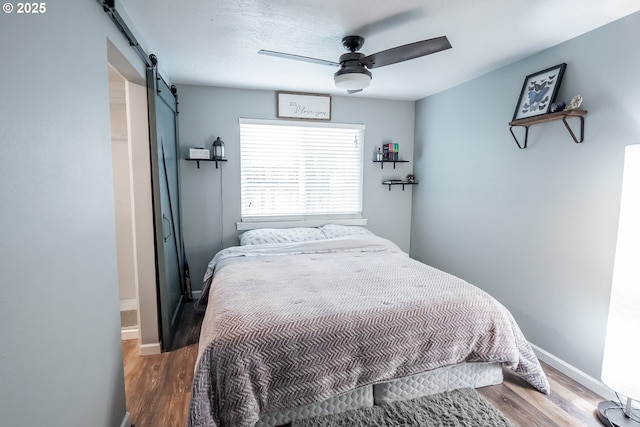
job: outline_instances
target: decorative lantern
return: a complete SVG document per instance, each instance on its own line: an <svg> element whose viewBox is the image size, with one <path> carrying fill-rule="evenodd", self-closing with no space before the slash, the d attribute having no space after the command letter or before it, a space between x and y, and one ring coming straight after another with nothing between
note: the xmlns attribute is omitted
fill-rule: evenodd
<svg viewBox="0 0 640 427"><path fill-rule="evenodd" d="M220 160L224 159L224 142L219 138L221 137L217 137L217 138L213 143L213 159L216 160Z"/></svg>

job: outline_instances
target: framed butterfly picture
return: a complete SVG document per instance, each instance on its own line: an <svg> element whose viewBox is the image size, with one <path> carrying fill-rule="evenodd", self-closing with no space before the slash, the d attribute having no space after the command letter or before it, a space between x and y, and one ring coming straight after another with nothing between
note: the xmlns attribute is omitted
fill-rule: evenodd
<svg viewBox="0 0 640 427"><path fill-rule="evenodd" d="M555 100L566 66L566 62L526 76L520 95L514 114L513 120L523 119L548 113L551 105Z"/></svg>

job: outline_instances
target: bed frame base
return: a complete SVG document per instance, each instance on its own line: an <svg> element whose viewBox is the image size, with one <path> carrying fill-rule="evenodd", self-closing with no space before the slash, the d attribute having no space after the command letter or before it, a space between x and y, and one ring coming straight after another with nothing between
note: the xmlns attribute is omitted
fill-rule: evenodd
<svg viewBox="0 0 640 427"><path fill-rule="evenodd" d="M476 363L464 363L452 366L444 367L411 376L359 388L330 398L322 402L305 405L295 408L261 414L259 421L256 423L256 427L274 427L288 424L295 420L344 412L350 410L402 400L406 400L463 388L476 388L503 383L503 376L501 364L496 362L492 363L480 362Z"/></svg>

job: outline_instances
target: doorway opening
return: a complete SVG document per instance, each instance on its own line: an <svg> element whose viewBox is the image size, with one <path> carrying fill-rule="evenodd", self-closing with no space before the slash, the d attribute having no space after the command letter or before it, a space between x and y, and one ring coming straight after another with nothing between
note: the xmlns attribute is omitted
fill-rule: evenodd
<svg viewBox="0 0 640 427"><path fill-rule="evenodd" d="M139 338L137 265L136 266L135 243L134 198L132 180L132 164L130 144L126 79L109 64L108 69L112 157L114 198L119 291L120 301L121 334L123 340Z"/></svg>
<svg viewBox="0 0 640 427"><path fill-rule="evenodd" d="M137 68L107 39L107 58L112 144L112 157L118 274L122 328L122 339L138 338L139 355L159 354L161 350L158 314L157 278L152 194L146 78L144 69Z"/></svg>

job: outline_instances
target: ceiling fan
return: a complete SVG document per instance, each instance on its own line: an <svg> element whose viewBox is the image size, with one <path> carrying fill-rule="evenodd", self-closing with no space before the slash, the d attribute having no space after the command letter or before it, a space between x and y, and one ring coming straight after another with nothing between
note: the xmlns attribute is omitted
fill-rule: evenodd
<svg viewBox="0 0 640 427"><path fill-rule="evenodd" d="M334 75L334 80L337 87L346 90L350 93L358 92L369 86L372 76L371 69L393 64L420 57L448 49L452 47L446 36L439 37L399 46L369 55L365 55L359 52L366 40L362 37L357 35L343 36L342 43L348 52L341 55L338 62L330 61L292 54L267 50L259 50L259 54L309 62L341 68Z"/></svg>

